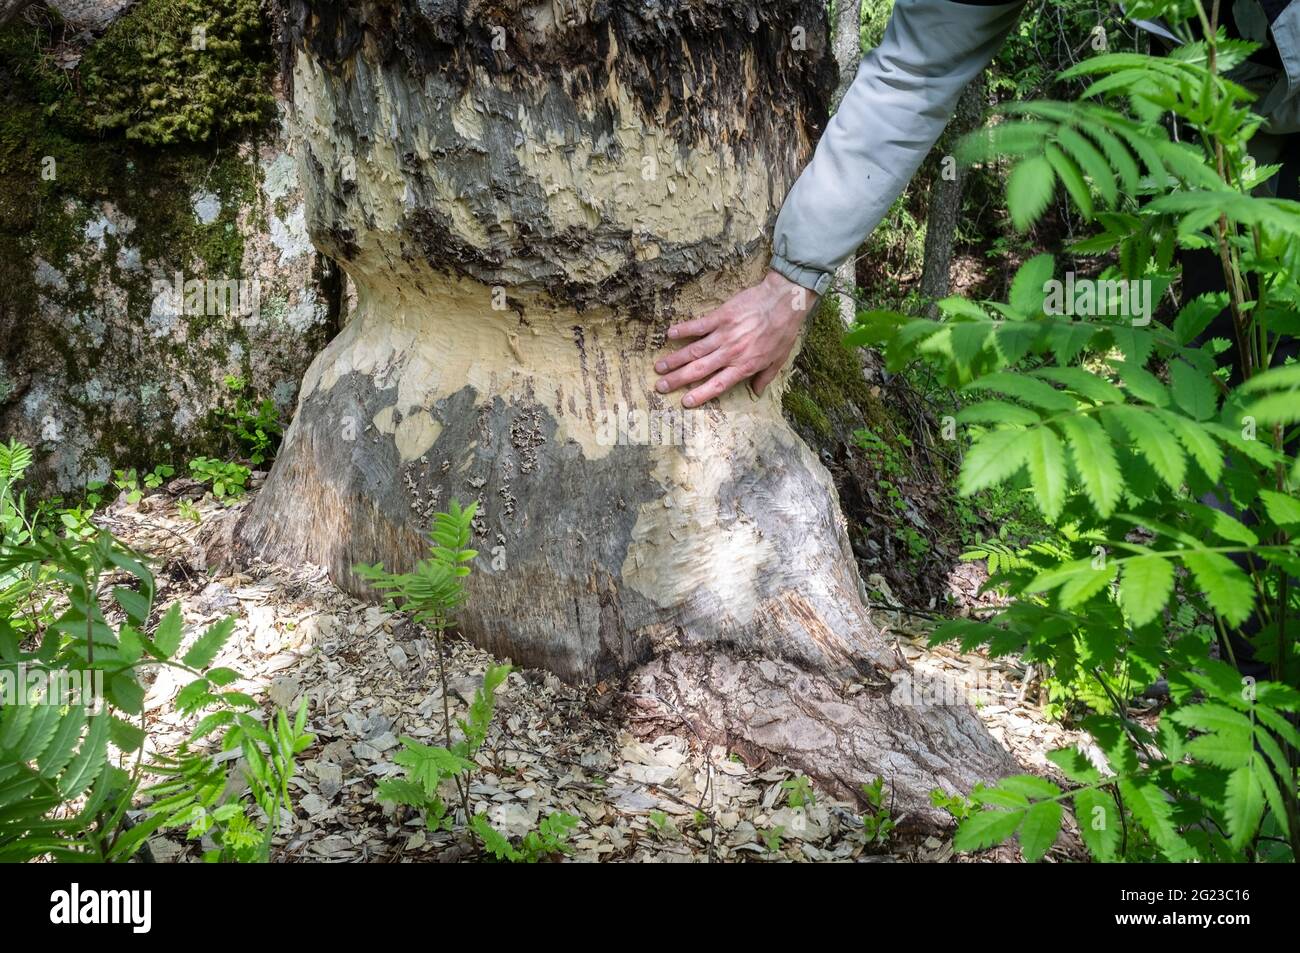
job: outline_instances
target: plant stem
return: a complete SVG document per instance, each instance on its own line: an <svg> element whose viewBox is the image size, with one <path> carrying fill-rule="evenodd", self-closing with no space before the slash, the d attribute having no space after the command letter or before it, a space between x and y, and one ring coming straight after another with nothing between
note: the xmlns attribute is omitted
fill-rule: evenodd
<svg viewBox="0 0 1300 953"><path fill-rule="evenodd" d="M435 646L442 697L442 703L444 719L444 734L445 746L448 751L452 750L451 726L447 679L443 654L444 650L444 635L445 621L439 619L434 625L435 639ZM453 779L460 797L466 825L470 823L470 810L468 786L468 778L458 773Z"/></svg>

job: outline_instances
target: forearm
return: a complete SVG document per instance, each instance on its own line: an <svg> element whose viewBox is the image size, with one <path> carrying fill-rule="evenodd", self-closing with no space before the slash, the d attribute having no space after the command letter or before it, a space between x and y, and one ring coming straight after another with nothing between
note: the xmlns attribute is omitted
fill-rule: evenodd
<svg viewBox="0 0 1300 953"><path fill-rule="evenodd" d="M850 255L875 227L910 180L948 121L964 88L990 61L1023 8L1023 0L997 5L984 5L942 0L897 0L882 42L863 59L855 79L819 143L812 159L786 198L774 232L772 268L790 280L819 293L824 292L837 266Z"/></svg>

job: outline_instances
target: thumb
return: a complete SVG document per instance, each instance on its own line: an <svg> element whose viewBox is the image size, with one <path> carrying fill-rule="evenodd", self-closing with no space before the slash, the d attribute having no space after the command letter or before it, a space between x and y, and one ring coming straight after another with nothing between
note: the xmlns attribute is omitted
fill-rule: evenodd
<svg viewBox="0 0 1300 953"><path fill-rule="evenodd" d="M776 377L783 366L783 362L775 362L751 379L751 389L756 396L761 396L766 388Z"/></svg>

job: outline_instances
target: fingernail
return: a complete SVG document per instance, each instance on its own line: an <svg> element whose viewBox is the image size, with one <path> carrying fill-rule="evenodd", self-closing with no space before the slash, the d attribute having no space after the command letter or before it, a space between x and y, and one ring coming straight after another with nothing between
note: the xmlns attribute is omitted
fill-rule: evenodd
<svg viewBox="0 0 1300 953"><path fill-rule="evenodd" d="M656 390L661 393L668 393L668 382L662 379L657 382L656 386Z"/></svg>
<svg viewBox="0 0 1300 953"><path fill-rule="evenodd" d="M660 362L655 365L655 369L657 373L663 373L667 370L665 362Z"/></svg>
<svg viewBox="0 0 1300 953"><path fill-rule="evenodd" d="M695 401L692 397L688 396L683 399L683 406L688 408L694 406Z"/></svg>
<svg viewBox="0 0 1300 953"><path fill-rule="evenodd" d="M676 328L670 328L667 333L668 338L675 338L678 336Z"/></svg>

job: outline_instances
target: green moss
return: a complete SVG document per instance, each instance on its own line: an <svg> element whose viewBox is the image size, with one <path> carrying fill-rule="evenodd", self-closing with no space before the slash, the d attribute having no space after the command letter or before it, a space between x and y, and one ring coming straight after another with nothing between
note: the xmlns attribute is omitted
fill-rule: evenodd
<svg viewBox="0 0 1300 953"><path fill-rule="evenodd" d="M800 389L791 387L783 396L783 410L787 416L798 424L810 428L821 436L829 439L832 435L831 421L813 399Z"/></svg>
<svg viewBox="0 0 1300 953"><path fill-rule="evenodd" d="M274 108L268 80L273 59L259 0L144 0L118 21L88 51L77 69L82 96L62 96L50 115L89 131L121 131L127 138L154 145L209 141L218 135L264 122Z"/></svg>
<svg viewBox="0 0 1300 953"><path fill-rule="evenodd" d="M857 352L846 347L842 340L844 330L835 301L824 298L810 317L803 347L795 362L795 373L783 399L783 409L791 420L827 440L836 436L836 421L845 420L852 427L877 418L881 411L878 400L863 377Z"/></svg>

